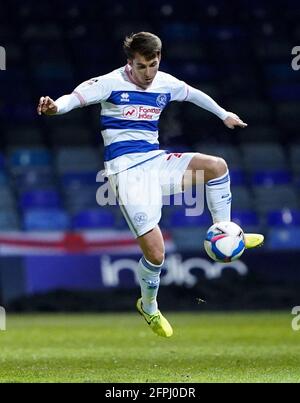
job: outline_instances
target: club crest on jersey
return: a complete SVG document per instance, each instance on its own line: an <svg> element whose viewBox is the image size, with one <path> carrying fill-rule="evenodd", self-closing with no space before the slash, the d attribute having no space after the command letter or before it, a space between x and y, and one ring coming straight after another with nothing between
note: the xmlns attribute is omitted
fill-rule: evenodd
<svg viewBox="0 0 300 403"><path fill-rule="evenodd" d="M138 212L140 213L136 213L134 217L134 221L137 226L141 226L145 224L148 220L148 218L147 214L143 212Z"/></svg>
<svg viewBox="0 0 300 403"><path fill-rule="evenodd" d="M124 94L123 92L120 96L121 102L129 102L129 94L124 92Z"/></svg>
<svg viewBox="0 0 300 403"><path fill-rule="evenodd" d="M162 107L160 108L164 108L166 106L167 102L167 98L166 94L159 94L157 98L156 97L156 102L157 106Z"/></svg>

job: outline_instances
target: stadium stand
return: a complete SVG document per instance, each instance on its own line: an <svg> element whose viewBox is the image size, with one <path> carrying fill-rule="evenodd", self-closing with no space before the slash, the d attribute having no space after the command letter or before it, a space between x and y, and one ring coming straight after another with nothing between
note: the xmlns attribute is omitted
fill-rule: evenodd
<svg viewBox="0 0 300 403"><path fill-rule="evenodd" d="M100 208L96 202L96 173L103 168L103 150L99 124L99 106L93 106L56 117L38 117L34 109L41 95L48 94L55 98L71 91L81 82L93 76L104 74L125 62L121 46L124 35L136 30L152 30L162 37L164 44L162 68L208 93L226 108L240 115L250 125L247 129L228 132L219 120L210 114L190 104L172 105L163 113L161 125L161 147L173 151L191 150L225 157L231 172L233 203L233 219L247 230L264 231L267 235L267 248L286 248L292 239L299 247L300 173L299 112L300 90L300 74L292 69L288 61L292 46L300 37L297 15L263 2L253 2L250 12L245 13L245 1L232 1L233 14L223 1L208 2L194 1L189 9L179 2L174 2L168 7L155 0L146 11L141 10L140 3L133 0L131 20L124 23L122 17L125 12L121 2L113 2L102 9L99 2L71 1L64 1L42 4L27 0L21 3L11 0L1 8L0 39L6 43L9 54L10 66L5 75L0 75L0 88L8 96L1 100L0 117L0 230L26 230L97 229L113 227L123 229L127 227L118 209ZM207 211L201 217L186 217L178 206L165 207L161 224L171 232L179 250L198 249L201 245L200 240L210 221ZM284 11L289 23L281 24Z"/></svg>

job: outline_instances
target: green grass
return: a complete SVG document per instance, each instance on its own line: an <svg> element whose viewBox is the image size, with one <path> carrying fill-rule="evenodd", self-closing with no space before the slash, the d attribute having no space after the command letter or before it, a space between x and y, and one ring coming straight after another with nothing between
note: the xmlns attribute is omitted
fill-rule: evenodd
<svg viewBox="0 0 300 403"><path fill-rule="evenodd" d="M169 339L160 338L153 334L141 317L134 313L129 314L69 315L56 314L48 315L30 315L18 316L7 314L7 331L0 331L0 382L197 382L300 382L300 331L296 332L291 329L292 315L288 312L274 313L194 313L170 313L166 315L174 327L174 336Z"/></svg>

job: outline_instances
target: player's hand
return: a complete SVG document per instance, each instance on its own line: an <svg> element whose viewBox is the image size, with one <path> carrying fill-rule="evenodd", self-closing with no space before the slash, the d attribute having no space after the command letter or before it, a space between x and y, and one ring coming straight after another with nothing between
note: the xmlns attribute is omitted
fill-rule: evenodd
<svg viewBox="0 0 300 403"><path fill-rule="evenodd" d="M37 112L40 116L43 112L43 114L48 115L53 115L57 113L57 107L55 103L49 96L45 96L40 98L39 103L37 108Z"/></svg>
<svg viewBox="0 0 300 403"><path fill-rule="evenodd" d="M244 128L247 127L247 124L240 119L237 115L231 112L229 112L229 116L225 119L223 121L226 126L231 129L234 129L236 126Z"/></svg>

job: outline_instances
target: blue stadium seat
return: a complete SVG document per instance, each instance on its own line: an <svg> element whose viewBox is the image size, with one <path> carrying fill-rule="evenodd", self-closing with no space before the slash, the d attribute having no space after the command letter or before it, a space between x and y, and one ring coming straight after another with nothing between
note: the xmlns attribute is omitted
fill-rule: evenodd
<svg viewBox="0 0 300 403"><path fill-rule="evenodd" d="M24 209L37 207L50 208L57 208L61 206L61 200L59 195L56 190L29 190L31 191L26 191L21 195L20 200L20 206Z"/></svg>
<svg viewBox="0 0 300 403"><path fill-rule="evenodd" d="M72 172L64 173L61 177L61 181L63 186L68 187L78 187L86 185L95 185L96 181L96 171L88 172L83 171L85 172Z"/></svg>
<svg viewBox="0 0 300 403"><path fill-rule="evenodd" d="M20 168L25 169L29 167L45 166L49 166L52 162L52 158L50 153L47 149L37 148L26 148L22 149L19 149L12 152L10 156L10 163L13 168Z"/></svg>
<svg viewBox="0 0 300 403"><path fill-rule="evenodd" d="M290 184L292 181L292 173L286 170L273 170L271 171L257 171L252 173L251 176L251 180L253 185L264 186L269 187L269 186Z"/></svg>
<svg viewBox="0 0 300 403"><path fill-rule="evenodd" d="M22 173L22 171L18 174L14 175L14 186L17 192L21 193L27 190L39 189L43 189L54 188L56 184L55 178L51 169L47 170L41 170L38 168L30 168Z"/></svg>
<svg viewBox="0 0 300 403"><path fill-rule="evenodd" d="M259 224L259 219L257 214L255 211L247 210L241 211L243 210L234 210L232 213L232 220L240 226L243 227L247 225L248 226L258 226Z"/></svg>
<svg viewBox="0 0 300 403"><path fill-rule="evenodd" d="M236 186L242 186L246 185L246 176L244 171L240 169L234 168L235 169L230 169L230 175L231 185Z"/></svg>
<svg viewBox="0 0 300 403"><path fill-rule="evenodd" d="M294 227L296 228L282 229L270 229L266 238L266 244L267 248L274 250L299 250L300 246L300 227Z"/></svg>
<svg viewBox="0 0 300 403"><path fill-rule="evenodd" d="M113 228L115 224L115 215L111 211L105 210L103 208L93 209L82 211L72 217L72 229L88 229L109 228Z"/></svg>
<svg viewBox="0 0 300 403"><path fill-rule="evenodd" d="M295 83L290 83L292 84L276 84L271 87L269 93L271 98L276 101L296 101L300 99L300 85Z"/></svg>
<svg viewBox="0 0 300 403"><path fill-rule="evenodd" d="M279 210L273 211L268 212L267 217L267 222L269 226L281 227L286 226L299 226L300 228L300 210L298 210L286 208L286 209Z"/></svg>
<svg viewBox="0 0 300 403"><path fill-rule="evenodd" d="M186 215L186 209L182 207L179 208L175 209L169 214L169 226L174 228L177 227L194 227L205 226L208 228L211 224L212 226L212 220L211 215L205 212L203 214L195 216L190 216Z"/></svg>
<svg viewBox="0 0 300 403"><path fill-rule="evenodd" d="M29 231L41 230L45 231L62 230L66 230L70 228L70 218L64 210L55 208L49 208L45 209L39 208L29 209L24 212L23 220L23 224L24 230Z"/></svg>
<svg viewBox="0 0 300 403"><path fill-rule="evenodd" d="M265 78L266 79L272 82L276 82L276 83L284 81L293 81L296 79L294 71L288 63L275 62L273 63L269 63L264 66Z"/></svg>
<svg viewBox="0 0 300 403"><path fill-rule="evenodd" d="M97 184L93 185L82 185L77 187L69 186L62 189L65 204L69 212L73 214L78 212L82 210L91 209L95 209L100 206L98 206L96 198L97 191L99 186Z"/></svg>

